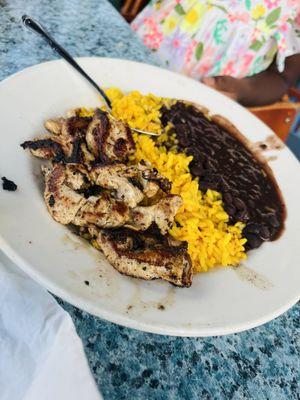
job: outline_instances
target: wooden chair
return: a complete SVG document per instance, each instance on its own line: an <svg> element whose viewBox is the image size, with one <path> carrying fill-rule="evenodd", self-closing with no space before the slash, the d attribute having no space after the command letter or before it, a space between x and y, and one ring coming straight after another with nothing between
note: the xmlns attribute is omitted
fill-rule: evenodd
<svg viewBox="0 0 300 400"><path fill-rule="evenodd" d="M300 110L300 92L297 88L293 88L289 90L288 95L284 96L283 100L274 104L266 106L260 107L252 107L247 109L255 115L260 119L274 131L276 135L284 141L286 140L290 132L296 116L298 111ZM291 97L295 98L298 102L291 102Z"/></svg>

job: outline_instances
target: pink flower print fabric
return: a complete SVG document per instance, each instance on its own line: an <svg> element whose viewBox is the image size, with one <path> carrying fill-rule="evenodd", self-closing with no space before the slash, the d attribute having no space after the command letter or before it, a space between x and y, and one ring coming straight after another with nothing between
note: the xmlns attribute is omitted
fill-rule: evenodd
<svg viewBox="0 0 300 400"><path fill-rule="evenodd" d="M207 76L226 75L241 77L252 75L267 69L275 57L279 71L283 71L286 57L300 52L300 0L157 0L151 2L132 23L132 27L145 45L155 52L162 62L169 68L197 79Z"/></svg>

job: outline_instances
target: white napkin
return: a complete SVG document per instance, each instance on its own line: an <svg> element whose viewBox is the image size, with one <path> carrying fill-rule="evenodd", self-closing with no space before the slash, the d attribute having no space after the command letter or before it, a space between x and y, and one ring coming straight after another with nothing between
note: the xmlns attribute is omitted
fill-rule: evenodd
<svg viewBox="0 0 300 400"><path fill-rule="evenodd" d="M101 399L88 366L81 341L76 332L70 316L62 309L48 292L24 274L0 251L0 400L95 400Z"/></svg>

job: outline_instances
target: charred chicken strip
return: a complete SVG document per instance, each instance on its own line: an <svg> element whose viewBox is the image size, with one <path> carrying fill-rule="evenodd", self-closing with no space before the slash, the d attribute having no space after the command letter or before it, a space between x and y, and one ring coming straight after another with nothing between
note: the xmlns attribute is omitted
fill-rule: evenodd
<svg viewBox="0 0 300 400"><path fill-rule="evenodd" d="M65 182L71 189L76 190L82 190L86 189L90 187L90 183L88 177L88 172L86 168L82 165L80 164L66 164L64 169L65 173Z"/></svg>
<svg viewBox="0 0 300 400"><path fill-rule="evenodd" d="M46 121L45 120L44 126L49 132L55 135L60 135L62 130L62 126L64 121L64 118L59 118L55 119L50 119Z"/></svg>
<svg viewBox="0 0 300 400"><path fill-rule="evenodd" d="M84 195L75 191L77 189L83 190L87 186L84 166L79 170L74 166L60 164L56 164L52 169L47 167L43 169L46 184L45 189L44 196L47 206L49 212L56 221L65 224L72 224L80 226L85 226L91 223L104 228L113 228L122 226L130 219L128 207L123 203L119 202L112 198L106 193L101 194L97 196L91 196L85 199Z"/></svg>
<svg viewBox="0 0 300 400"><path fill-rule="evenodd" d="M76 215L80 209L87 201L82 195L77 193L66 184L66 179L65 166L62 164L57 164L52 168L44 168L43 171L45 178L45 185L44 198L49 212L56 221L64 225L72 223Z"/></svg>
<svg viewBox="0 0 300 400"><path fill-rule="evenodd" d="M86 142L89 150L94 156L96 160L103 162L111 162L115 161L124 162L128 160L129 156L134 151L135 146L130 128L122 122L109 117L108 113L97 109L93 119L86 132Z"/></svg>
<svg viewBox="0 0 300 400"><path fill-rule="evenodd" d="M168 195L167 197L163 198L157 203L151 206L145 207L136 207L131 210L130 217L131 217L129 222L127 222L125 226L131 229L136 230L141 230L143 231L147 229L154 223L158 226L159 229L162 234L166 234L171 227L174 221L175 216L182 204L182 200L180 196L172 195Z"/></svg>
<svg viewBox="0 0 300 400"><path fill-rule="evenodd" d="M131 208L135 207L143 200L145 196L149 198L155 196L161 187L168 191L170 187L170 182L158 174L156 170L153 170L156 176L156 180L145 178L151 174L152 169L140 164L128 167L124 164L119 164L103 165L98 165L90 170L90 179L96 184L108 189L116 191L116 197L120 200L125 202Z"/></svg>
<svg viewBox="0 0 300 400"><path fill-rule="evenodd" d="M90 173L90 177L93 182L98 185L104 188L111 190L115 190L117 199L126 203L130 207L134 207L143 200L144 196L143 192L128 179L125 173L128 168L123 164L114 164L110 165L103 165L97 166L92 169Z"/></svg>
<svg viewBox="0 0 300 400"><path fill-rule="evenodd" d="M29 148L34 156L46 159L55 159L55 161L63 161L67 163L89 163L93 161L104 162L111 162L115 161L126 162L134 150L135 146L130 128L122 122L112 118L105 112L97 109L93 118L80 116L77 109L73 111L72 116L66 118L50 119L45 122L45 127L49 132L53 133L53 136L42 140L44 141L36 140L23 143L23 148Z"/></svg>
<svg viewBox="0 0 300 400"><path fill-rule="evenodd" d="M60 139L63 145L64 149L65 157L64 162L69 163L82 163L87 160L85 160L83 148L85 145L85 137L86 131L91 121L91 118L77 116L73 116L64 120L62 124L61 131Z"/></svg>
<svg viewBox="0 0 300 400"><path fill-rule="evenodd" d="M60 159L64 157L64 154L62 146L59 140L55 138L49 137L27 141L26 141L20 145L25 149L29 149L32 155L38 158L50 160L51 159Z"/></svg>
<svg viewBox="0 0 300 400"><path fill-rule="evenodd" d="M90 234L95 237L97 243L110 263L120 272L126 275L147 280L158 279L162 279L168 281L177 286L188 287L192 284L192 265L184 245L178 246L171 246L163 235L154 235L151 233L135 233L128 229L121 228L114 230L103 230L93 227L89 227Z"/></svg>
<svg viewBox="0 0 300 400"><path fill-rule="evenodd" d="M127 205L112 198L106 193L105 193L97 197L93 196L89 198L87 202L80 208L72 222L74 225L81 226L86 226L89 224L93 224L100 227L107 228L113 228L122 227L128 221L130 217L129 213L129 209Z"/></svg>
<svg viewBox="0 0 300 400"><path fill-rule="evenodd" d="M86 132L87 129L92 120L90 117L82 117L77 115L64 119L63 121L61 129L61 135L65 136L78 137L85 138Z"/></svg>
<svg viewBox="0 0 300 400"><path fill-rule="evenodd" d="M96 195L85 196L85 193L89 193L91 188L88 178L88 171L84 166L80 165L66 164L68 165L58 164L52 168L44 168L46 186L45 193L45 199L48 205L48 209L55 220L63 224L71 223L80 226L85 226L91 223L103 228L113 228L125 226L135 230L145 230L149 228L152 223L156 223L162 233L166 233L173 223L175 215L182 203L180 196L170 195L162 199L156 204L151 206L131 208L124 202L116 200L111 193L101 191ZM101 189L101 185L97 186Z"/></svg>
<svg viewBox="0 0 300 400"><path fill-rule="evenodd" d="M21 146L25 149L29 148L33 155L39 158L52 160L56 162L75 163L88 163L95 160L94 158L87 149L85 141L85 136L87 128L91 121L91 118L76 116L65 119L61 118L57 119L52 119L45 122L46 129L54 135L41 139L37 139L24 142Z"/></svg>

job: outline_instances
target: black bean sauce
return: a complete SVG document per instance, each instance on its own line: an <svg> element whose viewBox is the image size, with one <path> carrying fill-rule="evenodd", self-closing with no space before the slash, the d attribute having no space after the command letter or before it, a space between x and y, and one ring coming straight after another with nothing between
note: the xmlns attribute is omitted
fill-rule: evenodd
<svg viewBox="0 0 300 400"><path fill-rule="evenodd" d="M169 121L173 124L178 141L179 149L194 157L190 167L190 171L194 177L199 177L199 185L202 190L212 189L221 192L223 197L224 207L230 218L231 224L242 220L246 225L242 235L248 239L246 246L247 250L259 247L264 241L276 239L283 228L284 212L284 207L274 179L265 166L257 160L247 147L236 137L214 122L210 121L196 108L178 101L169 109L162 107L162 124L166 126Z"/></svg>

